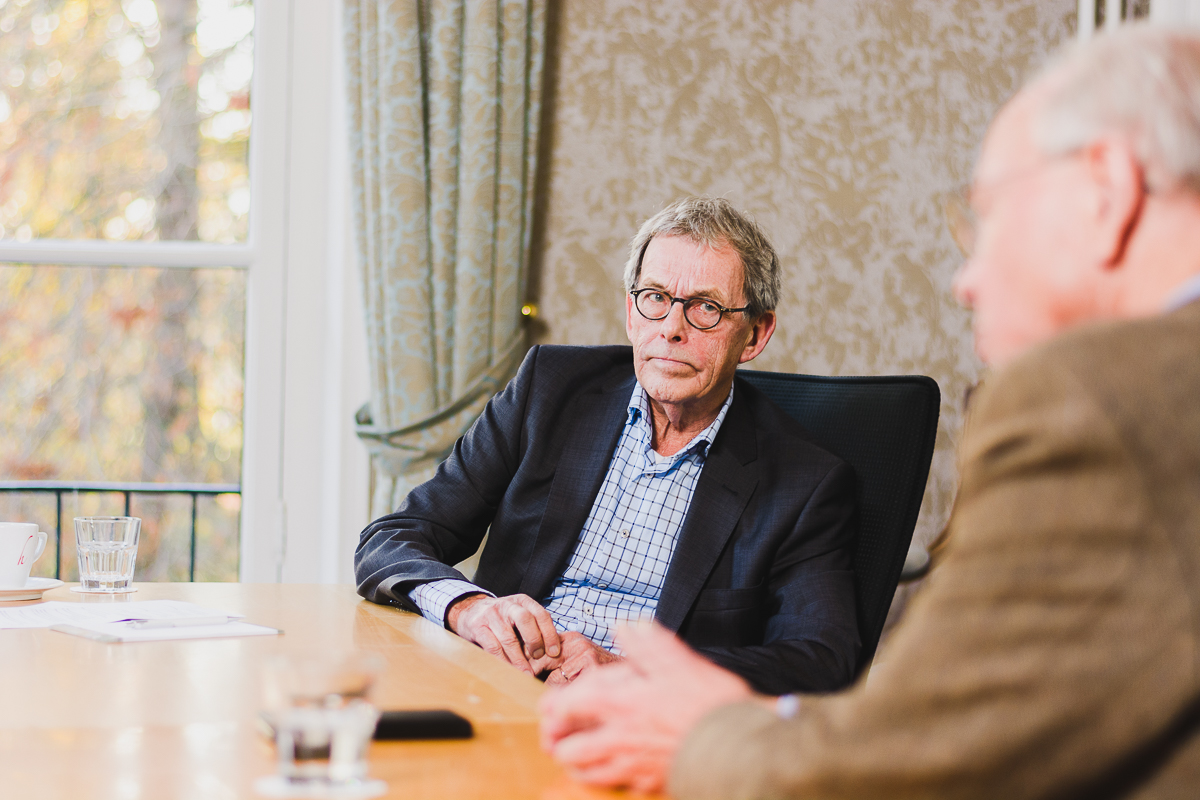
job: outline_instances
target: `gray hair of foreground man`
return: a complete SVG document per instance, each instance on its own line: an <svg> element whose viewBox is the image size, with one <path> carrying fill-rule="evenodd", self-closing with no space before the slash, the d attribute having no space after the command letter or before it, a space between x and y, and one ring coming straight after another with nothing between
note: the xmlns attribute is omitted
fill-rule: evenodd
<svg viewBox="0 0 1200 800"><path fill-rule="evenodd" d="M738 254L743 265L744 289L749 317L754 320L777 307L780 291L780 268L776 252L759 226L724 199L705 197L686 197L672 203L646 221L631 242L629 258L624 271L624 284L627 292L634 289L640 276L642 258L649 243L655 236L680 236L712 248L728 245Z"/></svg>
<svg viewBox="0 0 1200 800"><path fill-rule="evenodd" d="M1184 187L1200 194L1200 35L1140 25L1104 34L1085 45L1075 48L1048 64L1036 82L1046 82L1050 91L1035 124L1035 140L1047 155L1068 154L1106 135L1127 135L1145 173L1145 183L1150 191Z"/></svg>

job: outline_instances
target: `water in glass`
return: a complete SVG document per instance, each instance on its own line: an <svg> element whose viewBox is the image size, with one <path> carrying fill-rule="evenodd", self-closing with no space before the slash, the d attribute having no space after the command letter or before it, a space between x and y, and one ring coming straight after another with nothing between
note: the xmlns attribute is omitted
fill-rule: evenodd
<svg viewBox="0 0 1200 800"><path fill-rule="evenodd" d="M98 591L107 591L128 588L132 581L137 549L136 544L130 545L120 542L91 542L78 545L78 554L80 570L80 583L83 588Z"/></svg>
<svg viewBox="0 0 1200 800"><path fill-rule="evenodd" d="M386 791L386 783L368 778L368 749L380 713L370 699L373 685L385 663L378 654L357 652L331 653L271 657L264 666L266 708L261 715L273 730L277 752L277 774L255 784L260 793L276 796L342 798L362 798L376 796Z"/></svg>
<svg viewBox="0 0 1200 800"><path fill-rule="evenodd" d="M135 517L78 517L74 519L78 557L80 586L84 591L97 592L121 592L129 590L133 579L141 520Z"/></svg>
<svg viewBox="0 0 1200 800"><path fill-rule="evenodd" d="M352 700L335 707L321 706L297 707L273 715L279 774L290 782L344 785L363 780L367 775L367 749L379 715L377 708L362 700Z"/></svg>

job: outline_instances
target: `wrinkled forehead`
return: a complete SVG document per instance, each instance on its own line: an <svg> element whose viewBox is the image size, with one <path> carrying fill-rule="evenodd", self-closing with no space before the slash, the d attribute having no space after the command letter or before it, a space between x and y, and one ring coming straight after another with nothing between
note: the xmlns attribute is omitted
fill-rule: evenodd
<svg viewBox="0 0 1200 800"><path fill-rule="evenodd" d="M720 294L728 301L742 295L743 277L742 258L730 243L721 240L711 243L694 240L690 236L660 235L649 241L643 254L640 284L670 289L669 283L678 283L677 288L704 294Z"/></svg>
<svg viewBox="0 0 1200 800"><path fill-rule="evenodd" d="M641 266L643 275L648 271L660 272L669 271L674 274L726 283L733 289L740 289L745 272L740 255L730 242L719 239L710 242L684 235L668 234L655 236L648 241L643 253Z"/></svg>

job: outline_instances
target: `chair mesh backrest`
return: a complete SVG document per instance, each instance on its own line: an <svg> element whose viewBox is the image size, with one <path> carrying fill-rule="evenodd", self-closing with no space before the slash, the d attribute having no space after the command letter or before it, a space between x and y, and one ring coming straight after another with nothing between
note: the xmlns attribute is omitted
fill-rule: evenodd
<svg viewBox="0 0 1200 800"><path fill-rule="evenodd" d="M762 392L809 431L816 443L849 463L856 473L859 505L858 532L853 559L857 590L859 631L863 643L859 671L872 659L899 579L921 505L936 437L941 394L935 381L925 376L831 377L742 370L737 373Z"/></svg>

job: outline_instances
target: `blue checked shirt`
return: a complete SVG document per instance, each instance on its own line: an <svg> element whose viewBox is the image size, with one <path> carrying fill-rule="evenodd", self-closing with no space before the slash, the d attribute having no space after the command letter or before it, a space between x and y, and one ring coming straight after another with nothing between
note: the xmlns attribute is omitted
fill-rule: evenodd
<svg viewBox="0 0 1200 800"><path fill-rule="evenodd" d="M560 631L576 631L608 650L616 652L611 631L618 622L650 616L655 611L677 540L709 448L717 434L733 398L733 387L714 421L682 449L670 457L659 456L652 447L653 434L649 398L638 382L630 399L627 420L599 492L564 574L557 580L549 596L542 601ZM446 609L455 600L469 593L489 593L468 582L442 579L416 587L409 594L427 619L443 625Z"/></svg>

